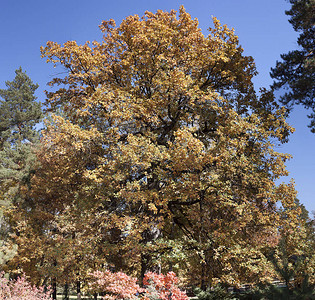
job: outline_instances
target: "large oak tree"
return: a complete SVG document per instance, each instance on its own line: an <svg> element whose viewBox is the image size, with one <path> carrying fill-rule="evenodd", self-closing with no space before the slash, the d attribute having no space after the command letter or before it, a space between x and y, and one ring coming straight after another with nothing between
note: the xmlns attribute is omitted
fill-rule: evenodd
<svg viewBox="0 0 315 300"><path fill-rule="evenodd" d="M292 184L275 185L275 180L287 173L284 164L289 155L276 152L274 146L284 142L292 130L285 121L284 110L279 108L270 92L263 90L259 98L254 92L252 79L256 72L253 58L244 55L234 31L222 25L214 18L214 27L209 29L209 35L205 36L194 19L181 7L179 12L146 12L143 17L129 16L117 27L113 20L103 22L100 27L103 34L103 41L78 45L74 40L61 45L50 41L41 51L47 61L64 67L67 73L65 77L53 79L50 84L61 88L47 94L47 109L52 112L52 119L43 135L42 148L37 156L43 165L34 177L31 197L38 204L26 212L16 211L25 216L24 222L16 221L21 231L17 239L23 246L15 261L16 265L23 265L22 257L27 257L30 248L36 246L32 254L39 272L44 272L46 268L62 266L62 262L67 256L68 270L59 268L58 274L72 274L76 281L86 278L90 268L107 266L132 272L141 277L149 270L167 270L171 268L204 287L219 281L235 284L269 277L271 273L263 253L269 247L277 243L277 227L280 221L277 206L278 201L288 208L294 203L295 193ZM43 251L35 238L40 235L54 245L55 253ZM25 244L29 227L33 229L32 242Z"/></svg>

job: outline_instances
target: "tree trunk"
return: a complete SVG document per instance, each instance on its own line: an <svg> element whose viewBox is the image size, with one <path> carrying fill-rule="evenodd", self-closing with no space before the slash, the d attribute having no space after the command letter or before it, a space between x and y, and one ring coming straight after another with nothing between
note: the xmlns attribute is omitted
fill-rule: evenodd
<svg viewBox="0 0 315 300"><path fill-rule="evenodd" d="M174 240L175 236L175 224L174 219L173 217L172 222L170 237L170 240ZM171 272L173 271L173 265L170 261L168 271ZM171 250L171 254L173 251L174 250Z"/></svg>
<svg viewBox="0 0 315 300"><path fill-rule="evenodd" d="M141 278L140 279L142 285L143 279L145 274L150 271L153 272L160 274L161 272L161 264L159 263L153 263L152 261L154 257L152 253L142 253L141 256L141 275L140 273ZM152 226L151 228L142 233L143 239L142 241L144 245L150 242L153 242L158 239L161 235L161 233L157 226Z"/></svg>
<svg viewBox="0 0 315 300"><path fill-rule="evenodd" d="M142 286L143 282L144 276L148 269L148 259L149 259L148 255L142 253L141 256L141 267L140 282Z"/></svg>
<svg viewBox="0 0 315 300"><path fill-rule="evenodd" d="M81 290L80 281L77 281L76 288L77 286L77 300L81 300Z"/></svg>
<svg viewBox="0 0 315 300"><path fill-rule="evenodd" d="M68 284L67 282L64 287L64 300L69 300L69 291L68 293L69 289Z"/></svg>
<svg viewBox="0 0 315 300"><path fill-rule="evenodd" d="M158 217L159 213L156 214L152 212L149 212L150 217L150 221L147 228L142 232L142 242L144 246L150 243L154 244L157 239L163 235L158 227L159 221ZM158 263L153 263L154 258L160 253L152 253L152 249L151 251L147 251L145 246L144 251L141 255L141 277L140 279L142 284L144 276L148 271L159 273L161 272L161 265ZM155 173L153 172L151 177L147 179L147 186L149 190L153 190L158 191L160 190L160 183L159 179Z"/></svg>
<svg viewBox="0 0 315 300"><path fill-rule="evenodd" d="M52 295L52 299L56 300L57 298L57 289L56 282L56 278L53 278L52 283L52 290L53 288Z"/></svg>
<svg viewBox="0 0 315 300"><path fill-rule="evenodd" d="M204 291L206 291L206 287L205 274L205 265L204 261L201 265L201 289Z"/></svg>

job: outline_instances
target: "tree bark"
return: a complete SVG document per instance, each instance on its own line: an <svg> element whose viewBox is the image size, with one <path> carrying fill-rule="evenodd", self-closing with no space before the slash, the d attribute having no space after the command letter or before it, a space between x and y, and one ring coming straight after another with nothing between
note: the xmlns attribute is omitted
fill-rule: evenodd
<svg viewBox="0 0 315 300"><path fill-rule="evenodd" d="M56 278L53 278L52 283L52 290L53 288L52 295L52 299L56 300L57 298L57 289L56 282Z"/></svg>
<svg viewBox="0 0 315 300"><path fill-rule="evenodd" d="M201 289L204 291L206 291L206 287L205 274L205 265L204 261L201 265Z"/></svg>
<svg viewBox="0 0 315 300"><path fill-rule="evenodd" d="M81 288L80 281L77 281L76 288L77 286L77 300L81 300Z"/></svg>
<svg viewBox="0 0 315 300"><path fill-rule="evenodd" d="M153 254L151 253L142 253L141 256L141 273L140 275L141 285L145 274L150 271L153 272L160 274L161 272L161 267L160 263L155 263L155 264L152 262L153 258ZM151 228L142 233L143 239L142 241L144 245L150 242L153 242L158 239L161 235L161 233L157 226L152 226Z"/></svg>
<svg viewBox="0 0 315 300"><path fill-rule="evenodd" d="M69 300L69 287L67 282L64 287L64 300Z"/></svg>

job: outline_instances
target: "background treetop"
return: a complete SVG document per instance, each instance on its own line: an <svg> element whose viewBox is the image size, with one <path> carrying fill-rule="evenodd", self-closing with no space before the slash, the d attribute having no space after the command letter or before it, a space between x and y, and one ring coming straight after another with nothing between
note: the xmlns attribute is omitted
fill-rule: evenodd
<svg viewBox="0 0 315 300"><path fill-rule="evenodd" d="M275 79L273 86L276 89L284 88L286 92L281 96L280 101L290 109L296 104L302 105L311 111L310 115L307 116L312 120L309 126L312 132L315 132L315 104L314 100L315 96L315 60L314 56L315 48L315 43L314 39L315 35L315 0L289 0L292 5L290 10L286 11L286 14L290 16L289 21L297 32L300 32L297 42L299 49L291 51L286 54L281 55L282 61L277 61L276 67L271 69L271 77Z"/></svg>

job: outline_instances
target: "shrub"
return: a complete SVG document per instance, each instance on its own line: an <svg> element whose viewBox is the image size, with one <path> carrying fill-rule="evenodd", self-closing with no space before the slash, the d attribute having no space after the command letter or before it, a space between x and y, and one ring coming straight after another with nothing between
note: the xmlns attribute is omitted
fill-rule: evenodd
<svg viewBox="0 0 315 300"><path fill-rule="evenodd" d="M121 272L113 273L108 270L104 271L106 272L96 271L91 274L96 281L90 284L90 287L93 292L104 293L103 299L132 299L137 297L135 296L143 291L137 283L137 279L129 276Z"/></svg>
<svg viewBox="0 0 315 300"><path fill-rule="evenodd" d="M224 300L234 300L238 299L224 287L220 285L218 285L213 288L214 289L209 289L205 290L205 291L200 288L195 288L194 291L197 300L219 300L217 299Z"/></svg>
<svg viewBox="0 0 315 300"><path fill-rule="evenodd" d="M163 300L188 300L188 297L185 292L181 291L177 286L178 282L178 278L174 272L170 272L166 275L153 273L149 271L145 276L143 281L144 287L145 285L146 291L144 297L145 300L158 300L156 299Z"/></svg>
<svg viewBox="0 0 315 300"><path fill-rule="evenodd" d="M188 300L186 293L180 290L177 285L179 281L174 272L170 272L166 275L149 272L145 275L143 282L145 288L141 288L137 283L137 279L129 276L121 272L113 273L108 270L104 271L105 272L97 271L91 274L95 281L90 284L90 291L104 294L103 299L115 300L122 299L131 299L154 300Z"/></svg>
<svg viewBox="0 0 315 300"><path fill-rule="evenodd" d="M49 287L45 293L44 287L37 287L32 285L28 282L24 276L20 277L16 280L9 280L4 277L3 271L0 275L0 299L13 300L50 300L50 296L51 292Z"/></svg>

